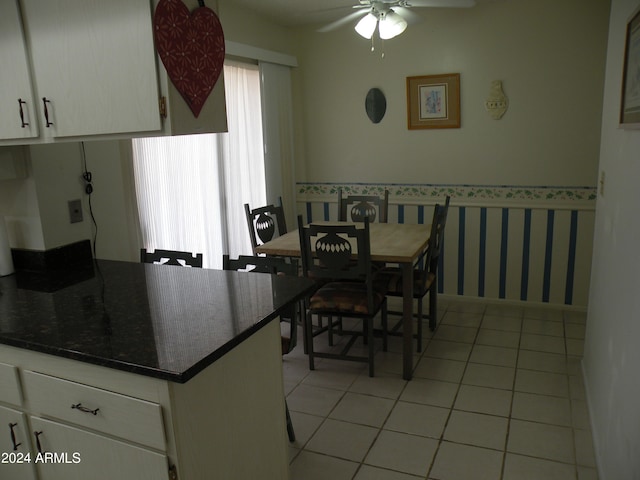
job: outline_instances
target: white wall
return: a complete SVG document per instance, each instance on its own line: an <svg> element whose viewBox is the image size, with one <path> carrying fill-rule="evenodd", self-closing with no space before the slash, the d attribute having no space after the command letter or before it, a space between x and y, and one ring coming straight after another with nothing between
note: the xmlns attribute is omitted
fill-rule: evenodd
<svg viewBox="0 0 640 480"><path fill-rule="evenodd" d="M134 190L132 186L131 142L127 140L121 141L97 141L85 143L88 167L92 174L94 190L91 199L91 204L98 229L97 239L92 232L91 240L96 242L96 256L101 259L139 261L141 244L138 237L137 212ZM88 212L88 197L85 206L85 212ZM85 215L85 219L90 221L89 215Z"/></svg>
<svg viewBox="0 0 640 480"><path fill-rule="evenodd" d="M295 43L291 41L291 36L289 29L281 27L262 17L235 4L235 0L218 0L218 14L223 27L226 41L232 41L264 49L287 54L292 54L295 48Z"/></svg>
<svg viewBox="0 0 640 480"><path fill-rule="evenodd" d="M589 285L591 252L608 23L609 1L553 0L483 0L471 9L414 8L424 21L409 26L403 34L381 44L371 53L371 42L356 35L351 25L323 34L310 27L296 29L299 67L294 69L298 210L317 219L334 214L337 186L373 192L380 188L390 188L392 209L405 207L404 222L418 221L410 209L416 205L429 206L451 194L452 213L446 237L450 245L442 270L444 293L586 307ZM406 77L446 73L461 73L461 129L407 130ZM510 106L503 119L493 120L484 107L493 80L501 80ZM365 113L365 96L372 87L381 88L387 99L387 113L379 124L372 124ZM485 208L487 213L486 227L480 222ZM485 254L480 247L485 237L488 247ZM525 218L531 214L530 234Z"/></svg>
<svg viewBox="0 0 640 480"><path fill-rule="evenodd" d="M360 38L349 25L326 34L311 28L298 30L298 53L300 67L296 71L299 136L297 146L299 181L318 182L373 182L535 185L594 185L596 181L603 75L609 2L573 0L496 0L480 3L472 9L413 9L424 18L423 22L409 26L403 34L384 43L385 58L381 58L381 50L370 53L370 41ZM451 73L461 73L462 128L443 130L408 130L406 124L406 76ZM492 80L501 80L510 102L510 109L500 121L491 120L484 107ZM366 94L371 87L379 87L387 97L387 112L380 124L372 124L365 115L364 103Z"/></svg>
<svg viewBox="0 0 640 480"><path fill-rule="evenodd" d="M640 261L638 212L640 207L640 191L637 186L640 175L640 130L630 131L617 128L620 105L625 26L632 12L640 6L637 0L613 0L610 21L602 128L600 171L605 173L604 194L598 197L595 224L593 266L583 366L599 470L601 480L640 479L640 372L640 321Z"/></svg>
<svg viewBox="0 0 640 480"><path fill-rule="evenodd" d="M82 176L85 168L80 143L74 142L31 146L27 148L28 178L2 181L0 191L0 215L6 215L11 247L37 250L48 250L86 239L95 240L94 218L98 228L97 245L97 257L105 259L138 260L139 254L136 229L131 220L135 214L135 204L129 188L130 172L128 165L129 141L87 141L85 145L87 168L92 174L93 193L90 200L85 191L86 183ZM77 199L81 201L84 221L71 225L67 201Z"/></svg>
<svg viewBox="0 0 640 480"><path fill-rule="evenodd" d="M40 217L40 212L36 192L36 183L31 173L32 169L28 147L2 147L0 155L4 160L12 162L13 166L21 166L19 175L14 176L8 173L0 182L0 216L4 217L7 227L10 245L15 248L39 250L44 250L44 237Z"/></svg>
<svg viewBox="0 0 640 480"><path fill-rule="evenodd" d="M68 201L77 199L84 203L84 182L82 178L83 166L79 143L61 143L53 145L35 145L30 147L32 171L32 176L36 186L35 193L39 207L40 217L44 238L44 249L51 249L89 238L90 234L86 212L84 222L70 224Z"/></svg>

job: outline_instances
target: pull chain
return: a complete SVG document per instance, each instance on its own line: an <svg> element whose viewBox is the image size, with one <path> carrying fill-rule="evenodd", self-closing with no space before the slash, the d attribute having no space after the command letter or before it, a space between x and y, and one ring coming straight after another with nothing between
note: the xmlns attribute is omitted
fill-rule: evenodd
<svg viewBox="0 0 640 480"><path fill-rule="evenodd" d="M375 35L372 35L371 40L371 52L374 52L375 50ZM381 47L382 51L381 54L381 58L385 58L385 53L384 49L385 43L383 39L379 39L381 40Z"/></svg>

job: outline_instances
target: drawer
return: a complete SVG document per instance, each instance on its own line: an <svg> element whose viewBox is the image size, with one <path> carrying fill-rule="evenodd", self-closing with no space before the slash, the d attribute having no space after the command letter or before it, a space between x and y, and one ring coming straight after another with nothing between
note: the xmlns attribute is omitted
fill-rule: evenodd
<svg viewBox="0 0 640 480"><path fill-rule="evenodd" d="M154 403L66 380L26 370L23 375L25 399L31 413L62 420L71 423L164 451L166 446L161 406Z"/></svg>
<svg viewBox="0 0 640 480"><path fill-rule="evenodd" d="M168 480L169 476L167 455L142 447L53 421L31 416L30 418L33 429L38 432L38 442L44 452L52 452L66 455L67 462L37 463L41 479L90 480Z"/></svg>
<svg viewBox="0 0 640 480"><path fill-rule="evenodd" d="M22 402L22 398L19 380L18 379L18 371L16 367L8 364L0 363L0 402L5 402L16 406L20 406Z"/></svg>

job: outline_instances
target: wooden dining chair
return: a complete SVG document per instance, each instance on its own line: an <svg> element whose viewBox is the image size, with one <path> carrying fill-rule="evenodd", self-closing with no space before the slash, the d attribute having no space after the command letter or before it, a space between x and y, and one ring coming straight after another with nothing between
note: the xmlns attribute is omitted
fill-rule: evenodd
<svg viewBox="0 0 640 480"><path fill-rule="evenodd" d="M155 264L202 268L203 264L203 255L200 253L194 254L190 252L186 252L170 250L156 249L152 251L142 248L140 254L140 259L141 263L148 263Z"/></svg>
<svg viewBox="0 0 640 480"><path fill-rule="evenodd" d="M338 188L338 221L347 221L362 222L365 217L369 218L370 223L376 221L382 223L387 223L388 215L388 203L389 193L386 189L382 198L374 195L343 195L342 188Z"/></svg>
<svg viewBox="0 0 640 480"><path fill-rule="evenodd" d="M413 297L417 302L417 312L415 316L417 320L417 331L414 336L417 340L417 351L422 352L423 320L428 320L430 330L434 331L437 325L437 284L439 261L441 253L448 210L448 198L445 206L435 205L428 243L424 253L424 258L419 259L416 266L413 270ZM399 267L385 267L378 272L379 278L387 284L387 296L403 297L402 272ZM391 328L389 335L402 335L398 330L403 321L399 321ZM429 293L429 304L428 313L424 315L423 299ZM403 316L403 312L390 310L387 314Z"/></svg>
<svg viewBox="0 0 640 480"><path fill-rule="evenodd" d="M236 259L231 259L229 255L223 254L223 270L248 271L257 273L298 276L298 262L295 258L288 261L280 257L240 256ZM290 353L295 347L297 343L297 328L299 313L299 306L304 302L300 302L292 307L280 316L281 325L288 324L288 326L286 334L281 334L281 346L282 356ZM287 404L285 398L286 418L286 423L287 431L290 442L295 442L295 433Z"/></svg>
<svg viewBox="0 0 640 480"><path fill-rule="evenodd" d="M382 285L374 281L374 273L371 263L369 229L369 217L364 217L364 226L313 224L304 226L302 216L298 216L298 224L300 239L303 274L320 282L320 286L310 298L306 306L304 337L306 343L310 369L315 370L314 361L316 357L369 363L369 376L374 376L374 317L381 313L383 350L387 351L387 305L385 291ZM313 315L335 318L356 318L362 321L362 330L349 330L341 329L340 334L352 336L339 353L315 350L311 320ZM349 355L349 351L358 337L363 337L368 349L368 356ZM329 334L335 325L329 320Z"/></svg>
<svg viewBox="0 0 640 480"><path fill-rule="evenodd" d="M268 205L254 209L251 209L248 203L244 205L246 219L249 231L250 239L254 254L257 246L265 243L287 232L285 216L281 198L279 198L279 205Z"/></svg>

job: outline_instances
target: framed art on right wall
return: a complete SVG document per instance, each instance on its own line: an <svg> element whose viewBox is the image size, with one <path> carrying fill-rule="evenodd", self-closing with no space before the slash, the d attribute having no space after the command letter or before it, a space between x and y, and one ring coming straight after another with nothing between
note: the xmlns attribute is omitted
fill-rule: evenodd
<svg viewBox="0 0 640 480"><path fill-rule="evenodd" d="M623 128L640 128L640 8L638 8L631 17L627 25L626 34L622 89L622 94L620 116L620 126Z"/></svg>

